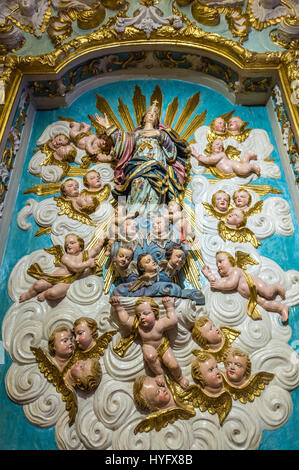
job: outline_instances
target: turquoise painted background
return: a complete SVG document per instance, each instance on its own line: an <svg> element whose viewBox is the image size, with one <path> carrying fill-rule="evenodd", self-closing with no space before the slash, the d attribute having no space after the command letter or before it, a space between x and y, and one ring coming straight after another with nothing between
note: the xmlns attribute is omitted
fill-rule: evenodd
<svg viewBox="0 0 299 470"><path fill-rule="evenodd" d="M271 142L275 146L275 141L265 107L252 107L234 106L220 94L203 86L176 80L129 80L119 83L113 83L88 92L79 98L69 107L56 110L36 112L35 118L22 175L17 199L13 215L3 263L0 272L0 322L4 317L6 312L12 304L7 292L7 283L11 270L20 258L34 251L51 245L50 236L33 237L38 227L31 217L32 227L29 231L22 231L17 227L16 220L18 212L24 207L26 200L31 198L42 200L33 194L23 195L24 190L40 182L37 178L27 172L28 164L36 147L35 143L47 126L55 121L59 120L58 116L70 117L75 120L89 122L88 115L97 113L95 93L105 97L113 109L117 110L119 97L129 106L130 114L134 116L131 100L134 92L134 87L138 83L147 99L147 105L156 85L160 86L164 97L162 119L165 115L167 104L178 95L179 103L179 115L190 96L200 91L200 103L195 111L194 115L207 109L207 114L205 124L209 124L216 116L232 110L250 124L248 128L261 128L268 132ZM2 351L0 369L0 393L1 403L0 426L0 450L56 450L55 429L41 429L32 425L26 420L21 406L14 403L7 397L5 389L5 374L11 363L8 353ZM290 237L275 235L263 241L262 246L258 249L261 255L270 258L279 264L284 271L291 269L299 270L298 229L286 182L276 148L271 156L280 167L282 176L279 180L260 178L258 182L262 184L268 184L282 191L281 196L289 202L295 229L294 235ZM260 447L261 450L299 450L299 437L297 429L299 412L299 390L291 392L294 407L292 416L284 427L275 431L264 431ZM296 340L299 336L299 321L296 317L299 312L299 307L291 308L289 324L293 332L290 344L298 353L299 345Z"/></svg>

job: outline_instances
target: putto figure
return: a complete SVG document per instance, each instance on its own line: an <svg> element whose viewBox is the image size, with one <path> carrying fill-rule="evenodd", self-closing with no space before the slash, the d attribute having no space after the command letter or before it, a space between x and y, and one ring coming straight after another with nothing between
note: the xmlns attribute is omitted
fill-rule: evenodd
<svg viewBox="0 0 299 470"><path fill-rule="evenodd" d="M247 312L253 319L261 319L261 316L256 307L257 304L269 312L276 312L280 314L283 323L287 323L289 309L287 305L275 299L277 295L284 299L285 297L285 290L281 284L277 282L273 284L268 284L258 277L250 276L246 271L246 264L257 264L249 255L240 251L236 252L236 259L229 253L222 251L216 252L216 263L220 277L217 279L212 272L211 268L205 265L202 269L202 272L209 281L212 290L223 292L237 292L242 296L248 299Z"/></svg>
<svg viewBox="0 0 299 470"><path fill-rule="evenodd" d="M119 297L110 297L110 303L115 309L119 319L122 325L128 327L131 331L131 335L127 337L118 345L114 349L120 356L124 355L126 345L123 343L131 344L138 335L141 339L143 355L145 360L150 368L156 376L164 375L162 364L166 367L173 377L182 388L186 388L189 384L188 378L184 377L180 366L170 346L169 340L166 336L166 331L172 328L176 327L178 319L175 312L174 303L174 299L170 297L163 297L162 302L166 312L166 317L159 318L159 306L152 298L142 297L135 302L135 316L130 316L121 303Z"/></svg>
<svg viewBox="0 0 299 470"><path fill-rule="evenodd" d="M199 164L210 167L215 167L220 173L224 175L233 177L235 175L241 177L246 177L252 174L257 174L255 175L260 176L261 171L259 166L251 162L251 160L257 160L257 155L250 152L244 152L244 153L240 161L231 159L229 159L224 150L224 145L221 139L215 139L211 146L211 154L202 155L198 155L193 145L192 148L192 153L194 157L198 160Z"/></svg>
<svg viewBox="0 0 299 470"><path fill-rule="evenodd" d="M103 240L101 240L89 250L84 250L84 240L75 234L68 234L65 238L65 243L64 250L59 244L49 249L44 250L55 256L55 265L58 267L50 274L44 273L38 263L31 264L27 272L33 277L38 279L28 291L21 295L19 301L23 302L36 296L39 301L49 300L52 301L57 301L64 298L72 282L81 277L92 273L91 269L96 267L96 257L99 253L103 245Z"/></svg>

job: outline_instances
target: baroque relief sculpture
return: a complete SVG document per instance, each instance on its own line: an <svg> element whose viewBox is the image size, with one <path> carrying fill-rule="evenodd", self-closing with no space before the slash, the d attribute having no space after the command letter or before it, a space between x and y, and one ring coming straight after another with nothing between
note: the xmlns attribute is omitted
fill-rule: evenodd
<svg viewBox="0 0 299 470"><path fill-rule="evenodd" d="M12 303L3 321L3 344L13 360L6 377L8 397L22 405L28 422L41 427L54 426L57 446L62 449L134 449L137 443L141 449L258 448L263 429L276 429L290 417L290 391L299 384L299 365L291 360L293 349L289 345L290 331L288 320L292 306L299 304L297 270L284 271L274 260L261 256L261 240L277 234L287 238L294 232L289 205L270 184L261 184L260 176L273 180L280 178L280 167L268 158L274 149L266 130L252 128L232 111L213 114L210 125L204 125L207 103L199 103L199 90L180 106L155 83L152 93L145 96L139 85L128 84L132 92L131 109L119 97L117 110L104 96L96 95L96 111L85 120L62 117L46 126L34 144L38 150L29 158L28 173L39 182L24 193L35 195L20 206L17 227L25 232L31 228L30 217L39 228L35 233L42 248L31 251L18 260L10 275L8 289ZM199 164L195 157L213 146L226 163L215 171ZM157 14L156 8L144 5L132 19L124 15L114 26L120 30L142 23L143 14ZM87 6L90 2L65 2L65 8ZM175 19L156 17L159 28ZM245 436L240 446L238 439L241 425Z"/></svg>

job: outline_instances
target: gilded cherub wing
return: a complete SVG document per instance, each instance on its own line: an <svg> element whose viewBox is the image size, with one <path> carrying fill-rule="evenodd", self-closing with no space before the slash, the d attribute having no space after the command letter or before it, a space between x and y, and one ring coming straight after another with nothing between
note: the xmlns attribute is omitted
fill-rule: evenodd
<svg viewBox="0 0 299 470"><path fill-rule="evenodd" d="M206 202L202 202L203 205L207 213L211 216L220 220L222 220L223 217L227 215L227 212L223 213L219 213L219 211L218 211L214 208L212 204Z"/></svg>
<svg viewBox="0 0 299 470"><path fill-rule="evenodd" d="M263 200L259 200L261 201L258 201L250 208L246 211L246 218L253 215L261 212L263 205Z"/></svg>
<svg viewBox="0 0 299 470"><path fill-rule="evenodd" d="M63 378L62 374L55 365L48 357L46 353L40 348L31 347L31 351L32 351L36 359L39 368L41 372L49 382L53 384L59 394L60 393L62 395L62 399L66 405L66 409L69 415L69 426L73 423L76 415L77 409L77 398L74 390L67 386Z"/></svg>
<svg viewBox="0 0 299 470"><path fill-rule="evenodd" d="M111 341L113 337L117 332L116 330L112 330L114 331L110 331L106 332L97 338L96 343L96 348L99 355L104 355L104 353L108 345Z"/></svg>
<svg viewBox="0 0 299 470"><path fill-rule="evenodd" d="M159 431L164 428L169 424L171 424L180 419L183 420L189 419L195 415L195 411L191 413L189 409L179 408L172 408L168 410L161 411L155 412L149 415L145 418L136 426L134 430L134 434L144 432L148 432L154 429L154 430Z"/></svg>
<svg viewBox="0 0 299 470"><path fill-rule="evenodd" d="M234 400L238 400L244 404L248 402L253 402L255 398L261 395L262 390L264 390L266 386L273 380L274 374L262 371L257 373L250 378L248 382L245 386L239 387L234 387L229 383L227 381L225 377L224 378L225 388L230 394Z"/></svg>
<svg viewBox="0 0 299 470"><path fill-rule="evenodd" d="M151 277L146 274L142 274L144 275L140 275L136 281L130 286L128 290L131 292L134 292L143 287L148 287L153 285L157 279L156 276L152 277Z"/></svg>
<svg viewBox="0 0 299 470"><path fill-rule="evenodd" d="M53 245L53 246L49 248L45 248L44 250L48 253L54 256L54 263L56 267L60 266L61 262L61 259L64 253L63 249L61 245Z"/></svg>
<svg viewBox="0 0 299 470"><path fill-rule="evenodd" d="M247 253L240 251L236 251L235 256L236 265L240 268L244 270L247 266L248 264L253 265L255 265L260 264L255 260Z"/></svg>
<svg viewBox="0 0 299 470"><path fill-rule="evenodd" d="M54 196L54 200L56 201L57 205L60 209L60 211L57 215L65 215L68 217L81 222L87 225L91 225L96 226L96 224L91 220L89 216L78 211L74 208L71 201L59 196L58 197Z"/></svg>
<svg viewBox="0 0 299 470"><path fill-rule="evenodd" d="M233 242L242 243L250 243L256 248L261 244L252 231L248 227L234 228L229 227L221 220L218 225L218 232L221 237L224 241L229 240Z"/></svg>
<svg viewBox="0 0 299 470"><path fill-rule="evenodd" d="M233 160L240 161L240 158L241 152L234 147L230 145L228 145L225 150L225 153L228 159Z"/></svg>
<svg viewBox="0 0 299 470"><path fill-rule="evenodd" d="M220 394L216 396L212 396L208 395L203 391L199 385L191 385L186 389L179 394L180 399L182 399L184 403L191 403L195 408L199 408L201 412L207 411L211 414L217 414L218 416L220 425L222 425L225 419L229 413L231 409L232 405L232 400L230 394L226 391L224 391Z"/></svg>

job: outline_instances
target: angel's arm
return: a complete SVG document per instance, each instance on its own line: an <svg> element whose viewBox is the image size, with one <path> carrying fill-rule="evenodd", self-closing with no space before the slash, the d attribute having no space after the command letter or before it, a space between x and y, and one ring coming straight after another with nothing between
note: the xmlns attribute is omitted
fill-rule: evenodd
<svg viewBox="0 0 299 470"><path fill-rule="evenodd" d="M166 317L162 318L163 319L158 320L158 324L159 328L163 329L168 329L177 325L178 321L178 319L175 310L174 303L175 305L174 298L172 297L164 297L162 300L166 313Z"/></svg>
<svg viewBox="0 0 299 470"><path fill-rule="evenodd" d="M106 238L105 236L101 236L103 237L92 247L88 250L88 254L89 258L95 258L100 252L106 240Z"/></svg>
<svg viewBox="0 0 299 470"><path fill-rule="evenodd" d="M202 268L202 273L210 282L215 280L215 277L210 267L206 265L205 264Z"/></svg>
<svg viewBox="0 0 299 470"><path fill-rule="evenodd" d="M233 269L228 276L217 279L210 281L210 285L212 289L223 291L229 291L237 289L239 282L240 276L239 272L235 269Z"/></svg>
<svg viewBox="0 0 299 470"><path fill-rule="evenodd" d="M98 155L97 153L97 160L102 163L108 163L112 161L113 159L112 155L108 154L108 155L103 153L99 153Z"/></svg>
<svg viewBox="0 0 299 470"><path fill-rule="evenodd" d="M110 125L108 118L106 114L104 114L104 118L99 115L100 114L95 113L95 118L98 124L99 124L103 127L107 129L111 126Z"/></svg>
<svg viewBox="0 0 299 470"><path fill-rule="evenodd" d="M126 326L131 329L133 325L134 319L134 317L131 317L122 305L119 298L117 297L112 296L110 299L110 303L114 308L115 309L118 316L119 320L123 326Z"/></svg>

